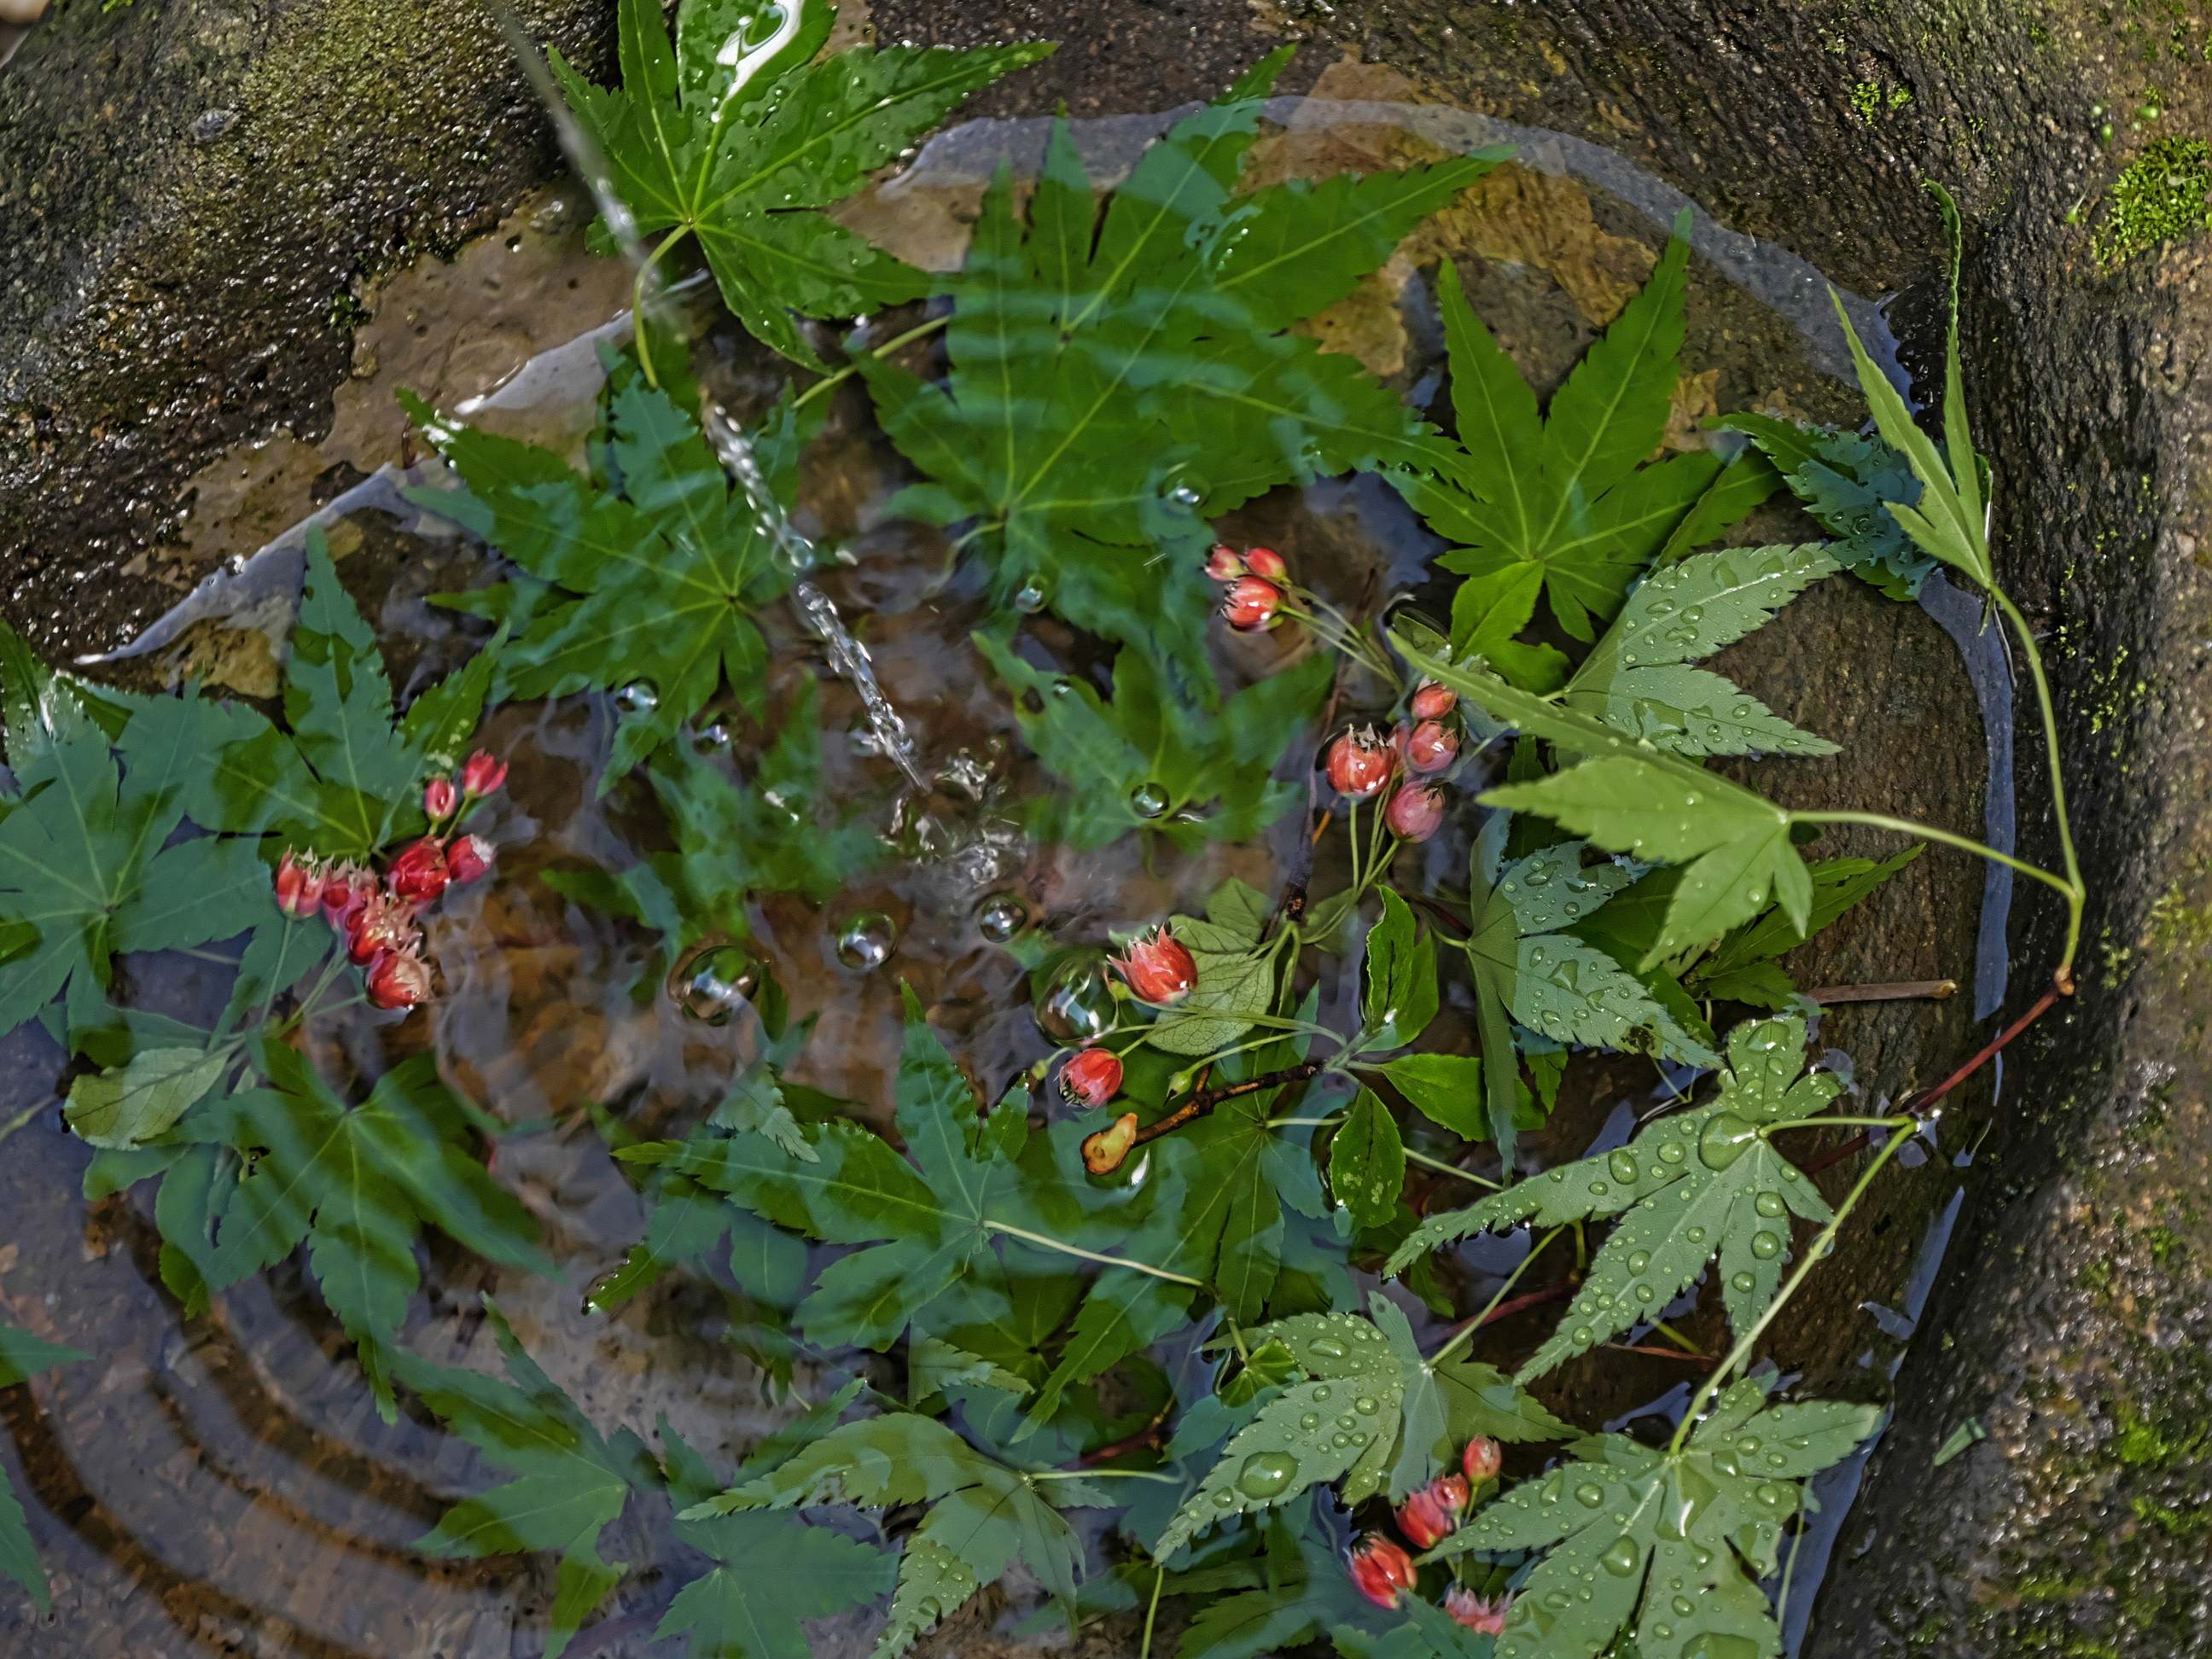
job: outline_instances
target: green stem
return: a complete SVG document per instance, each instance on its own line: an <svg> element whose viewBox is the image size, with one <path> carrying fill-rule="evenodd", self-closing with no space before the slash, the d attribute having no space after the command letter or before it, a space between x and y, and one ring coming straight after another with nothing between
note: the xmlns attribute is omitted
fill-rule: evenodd
<svg viewBox="0 0 2212 1659"><path fill-rule="evenodd" d="M1027 1472L1027 1478L1033 1480L1069 1479L1127 1478L1152 1480L1170 1484L1182 1484L1182 1477L1156 1471L1112 1469L1081 1469L1078 1470L1045 1470Z"/></svg>
<svg viewBox="0 0 2212 1659"><path fill-rule="evenodd" d="M883 359L891 353L915 341L945 327L951 321L953 313L948 312L855 357L842 368L817 381L793 399L793 409L802 407L818 395L833 388L857 373L862 358Z"/></svg>
<svg viewBox="0 0 2212 1659"><path fill-rule="evenodd" d="M689 225L682 225L671 231L640 265L633 280L632 312L633 334L642 373L649 385L658 389L659 382L650 356L646 314L648 283L664 255L690 230Z"/></svg>
<svg viewBox="0 0 2212 1659"><path fill-rule="evenodd" d="M1548 1232L1515 1267L1482 1311L1467 1323L1425 1362L1431 1369L1440 1364L1463 1342L1468 1341L1502 1303L1518 1279L1547 1245L1566 1230L1565 1223Z"/></svg>
<svg viewBox="0 0 2212 1659"><path fill-rule="evenodd" d="M1900 1134L1891 1136L1838 1206L1832 1218L1758 1320L1744 1333L1721 1364L1714 1368L1689 1403L1667 1450L1669 1456L1678 1454L1701 1413L1729 1374L1747 1358L1753 1346L1833 1243L1844 1223L1890 1158L1910 1139Z"/></svg>
<svg viewBox="0 0 2212 1659"><path fill-rule="evenodd" d="M1790 811L1788 815L1790 823L1855 823L1933 840L2005 865L2049 885L2068 898L2071 917L2069 940L2078 937L2081 891L2075 882L1968 838L1915 822L1880 814L1844 811ZM2067 963L2070 966L2071 949L2070 942Z"/></svg>
<svg viewBox="0 0 2212 1659"><path fill-rule="evenodd" d="M0 1139L3 1139L28 1123L43 1109L52 1103L49 1100L41 1100L20 1113L0 1126Z"/></svg>
<svg viewBox="0 0 2212 1659"><path fill-rule="evenodd" d="M1408 1161L1419 1164L1466 1182L1497 1190L1503 1190L1502 1184L1476 1176L1449 1164L1419 1152L1409 1147L1401 1149Z"/></svg>
<svg viewBox="0 0 2212 1659"><path fill-rule="evenodd" d="M1917 1127L1917 1120L1908 1115L1886 1117L1820 1116L1796 1120L1771 1126L1769 1134L1791 1129L1817 1127L1885 1127L1900 1130L1909 1130Z"/></svg>
<svg viewBox="0 0 2212 1659"><path fill-rule="evenodd" d="M2058 972L2062 979L2068 977L2078 943L2086 890L2070 830L2053 701L2040 653L2025 617L2002 589L1991 586L1990 592L2021 643L2037 695L2045 738L2051 791L2063 860L2074 890L2063 958Z"/></svg>
<svg viewBox="0 0 2212 1659"><path fill-rule="evenodd" d="M1165 1576L1165 1567L1156 1564L1156 1577L1145 1623L1139 1659L1150 1659L1157 1613Z"/></svg>
<svg viewBox="0 0 2212 1659"><path fill-rule="evenodd" d="M1693 1342L1662 1320L1654 1319L1649 1322L1652 1328L1692 1355L1704 1358L1704 1351Z"/></svg>
<svg viewBox="0 0 2212 1659"><path fill-rule="evenodd" d="M1037 1245L1112 1267L1125 1267L1168 1281L1204 1289L1203 1281L1125 1258L1120 1258L1081 1249L1051 1237L988 1218L981 1224L987 1231L1017 1237Z"/></svg>

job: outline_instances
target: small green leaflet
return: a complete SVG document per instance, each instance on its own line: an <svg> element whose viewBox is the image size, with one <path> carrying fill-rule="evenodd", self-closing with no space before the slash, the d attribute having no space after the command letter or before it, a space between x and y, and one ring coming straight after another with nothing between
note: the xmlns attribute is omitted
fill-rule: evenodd
<svg viewBox="0 0 2212 1659"><path fill-rule="evenodd" d="M1540 418L1534 392L1466 301L1455 267L1446 262L1438 276L1462 453L1441 475L1394 470L1389 477L1435 532L1460 544L1438 562L1469 578L1454 605L1453 643L1486 654L1508 679L1536 690L1555 686L1565 660L1554 650L1512 644L1544 592L1555 617L1570 636L1586 641L1614 613L1634 576L1660 553L1695 509L1703 540L1757 506L1779 481L1771 467L1726 469L1717 455L1703 450L1642 465L1663 439L1680 369L1687 256L1686 224L1680 224L1650 279L1572 373Z"/></svg>
<svg viewBox="0 0 2212 1659"><path fill-rule="evenodd" d="M163 1134L211 1087L234 1060L234 1049L149 1048L134 1053L125 1066L79 1077L72 1083L64 1115L72 1129L91 1146L126 1151Z"/></svg>
<svg viewBox="0 0 2212 1659"><path fill-rule="evenodd" d="M1731 931L1686 971L1686 981L1698 994L1782 1009L1796 988L1771 960L1803 944L1919 857L1925 846L1920 843L1880 862L1859 858L1834 859L1808 866L1814 893L1808 925L1801 931L1775 908Z"/></svg>
<svg viewBox="0 0 2212 1659"><path fill-rule="evenodd" d="M764 1507L784 1509L836 1503L872 1508L927 1502L931 1510L908 1540L888 1625L874 1650L874 1659L894 1659L982 1586L1000 1577L1018 1556L1055 1596L1072 1599L1083 1560L1083 1545L1058 1510L1071 1507L1113 1507L1113 1501L1080 1479L1048 1478L980 1453L937 1419L912 1413L893 1413L842 1425L821 1437L781 1467L680 1512L679 1519L693 1521Z"/></svg>
<svg viewBox="0 0 2212 1659"><path fill-rule="evenodd" d="M1760 911L1772 893L1795 925L1803 927L1809 917L1810 882L1790 836L1790 812L1743 787L1599 720L1514 688L1479 669L1455 666L1423 653L1400 631L1391 637L1411 666L1525 733L1592 758L1544 780L1488 791L1479 801L1551 818L1610 851L1632 853L1641 860L1691 863L1674 892L1662 933L1637 971L1713 939Z"/></svg>
<svg viewBox="0 0 2212 1659"><path fill-rule="evenodd" d="M1449 453L1393 391L1290 326L1332 304L1389 258L1401 240L1507 153L1455 157L1429 167L1233 193L1286 47L1148 147L1101 213L1065 122L1056 125L1023 224L1010 175L988 191L964 270L939 282L955 309L946 337L951 374L939 387L871 356L859 358L888 435L928 480L895 496L889 510L943 525L976 520L1000 599L1031 586L1064 618L1149 653L1171 708L1210 708L1218 699L1205 639L1214 591L1201 570L1211 520L1278 484L1386 465L1429 469Z"/></svg>
<svg viewBox="0 0 2212 1659"><path fill-rule="evenodd" d="M1549 1550L1516 1595L1494 1659L1595 1659L1630 1626L1639 1659L1768 1659L1780 1651L1780 1633L1758 1581L1776 1572L1783 1526L1805 1502L1801 1480L1841 1461L1881 1422L1881 1407L1832 1401L1767 1406L1763 1382L1746 1379L1729 1387L1678 1452L1653 1448L1618 1435L1595 1436L1577 1444L1575 1460L1505 1493L1431 1554Z"/></svg>
<svg viewBox="0 0 2212 1659"><path fill-rule="evenodd" d="M1482 1092L1482 1061L1473 1056L1418 1054L1395 1058L1379 1068L1381 1073L1418 1109L1439 1126L1467 1140L1489 1139L1491 1133Z"/></svg>
<svg viewBox="0 0 2212 1659"><path fill-rule="evenodd" d="M52 1602L48 1580L29 1533L27 1517L3 1469L0 1471L0 1571L16 1581L31 1596L42 1618L51 1614ZM87 1360L90 1356L76 1350L47 1342L20 1328L0 1322L0 1390L14 1387L54 1366Z"/></svg>
<svg viewBox="0 0 2212 1659"><path fill-rule="evenodd" d="M0 619L0 726L4 726L6 760L18 793L26 793L52 775L63 750L98 731L112 742L118 737L132 714L146 707L153 699L91 684L48 666L10 625Z"/></svg>
<svg viewBox="0 0 2212 1659"><path fill-rule="evenodd" d="M1266 945L1261 937L1269 908L1266 900L1243 882L1231 878L1210 896L1206 920L1179 915L1170 917L1167 931L1191 952L1197 981L1188 994L1154 1023L1145 1039L1152 1048L1177 1055L1209 1056L1233 1043L1251 1029L1254 1017L1273 1011L1278 958L1293 937L1286 932Z"/></svg>
<svg viewBox="0 0 2212 1659"><path fill-rule="evenodd" d="M257 920L274 919L268 874L252 841L209 836L169 844L207 768L205 751L187 744L141 745L125 727L128 767L119 769L105 730L74 716L44 728L35 746L21 727L27 759L15 796L0 798L0 1033L22 1024L60 994L70 1030L81 1033L107 1022L112 954L191 947L236 934ZM180 705L160 699L154 708Z"/></svg>
<svg viewBox="0 0 2212 1659"><path fill-rule="evenodd" d="M425 775L456 767L478 722L497 656L489 649L421 696L395 725L393 695L373 632L338 580L319 526L309 531L301 607L285 672L284 713L289 731L281 730L250 707L190 696L150 699L135 713L118 744L135 767L177 768L179 803L193 822L212 830L252 835L276 830L295 846L328 856L361 860L423 829L419 787Z"/></svg>
<svg viewBox="0 0 2212 1659"><path fill-rule="evenodd" d="M1339 1201L1350 1211L1354 1225L1362 1230L1385 1224L1395 1212L1403 1190L1407 1162L1401 1133L1388 1108L1370 1090L1362 1088L1334 1132L1330 1146L1330 1188Z"/></svg>
<svg viewBox="0 0 2212 1659"><path fill-rule="evenodd" d="M1319 708L1330 684L1333 659L1324 653L1241 690L1218 711L1168 708L1161 700L1157 670L1146 654L1126 647L1115 655L1113 699L1104 701L1083 678L1036 670L997 639L978 633L975 644L1012 692L1024 737L1048 769L1070 787L1063 795L1040 795L1028 811L1031 835L1080 850L1105 846L1130 830L1152 830L1188 853L1209 841L1237 841L1255 836L1304 798L1302 790L1269 775Z"/></svg>
<svg viewBox="0 0 2212 1659"><path fill-rule="evenodd" d="M462 489L410 489L410 499L463 524L533 579L441 600L507 621L520 631L499 654L502 696L533 698L641 684L652 690L652 707L621 720L600 790L675 737L726 681L756 719L763 712L768 647L751 614L787 592L793 578L761 515L715 459L700 429L698 390L664 347L659 386L647 382L633 351L611 359L590 479L551 452L456 424L403 393L404 407L464 482ZM787 398L750 438L766 488L786 509L795 497L799 460L822 411L803 419Z"/></svg>
<svg viewBox="0 0 2212 1659"><path fill-rule="evenodd" d="M819 211L853 194L972 92L1055 50L1050 42L959 51L859 47L814 63L836 16L831 0L795 0L766 11L736 0L685 0L678 10L673 49L655 0L622 0L617 18L622 88L605 91L586 82L556 51L551 62L572 112L606 161L614 192L634 216L635 236L667 244L695 233L729 308L758 339L809 368L821 364L787 313L831 319L862 315L927 293L929 278L840 226Z"/></svg>
<svg viewBox="0 0 2212 1659"><path fill-rule="evenodd" d="M479 1121L438 1079L435 1056L422 1053L383 1074L365 1102L349 1106L301 1054L287 1046L256 1040L252 1054L269 1085L208 1103L184 1121L185 1139L236 1150L247 1164L221 1213L211 1253L190 1238L169 1239L197 1261L210 1291L220 1291L281 1260L305 1241L311 1273L350 1339L387 1422L397 1417L391 1389L392 1342L418 1279L414 1251L419 1228L430 1224L475 1253L508 1266L549 1272L551 1265L534 1247L538 1224L519 1202L487 1175L468 1140Z"/></svg>
<svg viewBox="0 0 2212 1659"><path fill-rule="evenodd" d="M1913 600L1938 562L1917 550L1885 504L1893 500L1911 507L1919 501L1922 487L1904 456L1880 436L1813 427L1759 414L1740 413L1724 416L1719 426L1744 433L1783 472L1791 489L1832 538L1826 550L1835 561L1893 599Z"/></svg>
<svg viewBox="0 0 2212 1659"><path fill-rule="evenodd" d="M1723 550L1692 556L1653 573L1632 594L1607 634L1569 681L1561 697L1562 706L1605 721L1659 748L1689 756L1782 751L1795 756L1832 755L1838 745L1802 732L1720 676L1685 665L1753 631L1807 586L1838 568L1821 544Z"/></svg>
<svg viewBox="0 0 2212 1659"><path fill-rule="evenodd" d="M601 1529L618 1518L632 1496L666 1492L679 1506L702 1503L719 1487L702 1459L661 1419L659 1430L670 1454L665 1471L627 1428L605 1437L524 1350L500 1310L487 1297L486 1307L513 1385L468 1370L438 1368L404 1351L395 1356L396 1374L489 1462L518 1478L458 1504L415 1547L429 1556L472 1558L558 1550L562 1554L544 1654L556 1659L626 1568L602 1560L596 1547ZM799 1620L827 1616L881 1594L890 1583L890 1558L827 1529L803 1528L763 1516L678 1522L678 1535L720 1565L681 1589L655 1632L656 1638L690 1632L693 1659L802 1659L808 1650ZM789 1454L796 1437L824 1430L856 1390L848 1389L765 1443L738 1474L763 1473Z"/></svg>
<svg viewBox="0 0 2212 1659"><path fill-rule="evenodd" d="M1477 1231L1620 1217L1554 1333L1523 1366L1517 1379L1525 1382L1639 1322L1654 1318L1717 1256L1723 1305L1739 1334L1754 1323L1775 1295L1790 1243L1791 1214L1824 1225L1833 1215L1809 1180L1774 1149L1767 1137L1776 1128L1816 1114L1844 1087L1833 1073L1802 1074L1806 1023L1794 1018L1745 1024L1731 1033L1719 1097L1709 1105L1655 1121L1624 1148L1559 1167L1462 1210L1429 1218L1392 1255L1388 1271L1400 1273L1419 1257Z"/></svg>
<svg viewBox="0 0 2212 1659"><path fill-rule="evenodd" d="M733 777L726 763L679 732L652 757L646 772L676 844L619 872L552 870L544 878L556 891L598 908L633 918L660 932L665 943L648 975L656 978L672 961L711 933L742 939L752 932L748 904L757 891L795 893L818 904L883 855L883 840L860 821L823 821L821 732L815 714L817 691L811 678L803 680L789 714L748 781Z"/></svg>
<svg viewBox="0 0 2212 1659"><path fill-rule="evenodd" d="M1420 1356L1404 1312L1379 1292L1370 1297L1372 1320L1343 1313L1300 1315L1248 1333L1249 1344L1279 1341L1290 1350L1306 1381L1287 1387L1229 1441L1212 1470L1151 1547L1155 1558L1163 1558L1225 1517L1281 1507L1313 1486L1343 1480L1342 1500L1348 1507L1387 1487L1394 1500L1423 1484L1453 1460L1453 1448L1477 1434L1516 1442L1570 1437L1575 1432L1488 1366L1454 1360L1434 1365Z"/></svg>

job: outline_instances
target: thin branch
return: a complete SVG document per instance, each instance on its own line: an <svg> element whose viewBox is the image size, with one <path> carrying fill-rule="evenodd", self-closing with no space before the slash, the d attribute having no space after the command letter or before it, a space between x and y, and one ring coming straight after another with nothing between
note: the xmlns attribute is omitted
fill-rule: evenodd
<svg viewBox="0 0 2212 1659"><path fill-rule="evenodd" d="M1905 1000L1946 1000L1956 993L1959 985L1954 979L1830 987L1815 989L1804 994L1811 1001L1829 1004Z"/></svg>

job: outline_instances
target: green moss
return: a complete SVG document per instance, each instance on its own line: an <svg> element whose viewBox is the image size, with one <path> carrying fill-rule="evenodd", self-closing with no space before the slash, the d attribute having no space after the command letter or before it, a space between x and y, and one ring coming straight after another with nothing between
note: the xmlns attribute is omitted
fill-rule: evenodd
<svg viewBox="0 0 2212 1659"><path fill-rule="evenodd" d="M2169 137L2154 141L2124 171L2112 187L2104 222L2092 236L2092 252L2100 266L2109 270L2160 242L2182 239L2212 224L2206 197L2212 192L2212 144L2197 138Z"/></svg>
<svg viewBox="0 0 2212 1659"><path fill-rule="evenodd" d="M1878 82L1861 82L1854 87L1850 94L1850 102L1863 120L1870 125L1874 123L1882 106L1882 93Z"/></svg>

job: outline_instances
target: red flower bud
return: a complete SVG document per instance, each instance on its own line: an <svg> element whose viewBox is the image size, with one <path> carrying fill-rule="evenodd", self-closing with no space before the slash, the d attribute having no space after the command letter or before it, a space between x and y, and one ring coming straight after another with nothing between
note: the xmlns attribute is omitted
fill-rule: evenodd
<svg viewBox="0 0 2212 1659"><path fill-rule="evenodd" d="M1386 1609L1395 1610L1401 1593L1413 1589L1417 1576L1412 1560L1401 1547L1379 1534L1370 1534L1363 1536L1346 1554L1347 1567L1353 1584L1366 1599Z"/></svg>
<svg viewBox="0 0 2212 1659"><path fill-rule="evenodd" d="M1138 998L1146 1002L1158 1005L1172 1004L1187 995L1195 983L1196 969L1189 951L1163 927L1130 943L1124 957L1112 960Z"/></svg>
<svg viewBox="0 0 2212 1659"><path fill-rule="evenodd" d="M487 751L479 750L471 755L464 765L461 773L462 787L467 793L476 796L488 796L501 787L507 775L507 763L493 757Z"/></svg>
<svg viewBox="0 0 2212 1659"><path fill-rule="evenodd" d="M313 854L297 860L290 848L286 849L274 878L275 894L281 911L287 915L296 918L314 915L321 903L328 880Z"/></svg>
<svg viewBox="0 0 2212 1659"><path fill-rule="evenodd" d="M1220 612L1233 629L1244 632L1262 631L1273 626L1283 595L1273 584L1249 575L1231 583Z"/></svg>
<svg viewBox="0 0 2212 1659"><path fill-rule="evenodd" d="M428 999L432 989L428 965L414 954L399 951L384 951L375 957L365 975L370 1003L380 1009L410 1008Z"/></svg>
<svg viewBox="0 0 2212 1659"><path fill-rule="evenodd" d="M451 780L442 775L428 780L424 788L423 805L425 812L434 824L450 816L459 805L459 797Z"/></svg>
<svg viewBox="0 0 2212 1659"><path fill-rule="evenodd" d="M374 878L349 861L337 866L327 874L321 900L325 918L342 933L349 933L365 906L379 890Z"/></svg>
<svg viewBox="0 0 2212 1659"><path fill-rule="evenodd" d="M1502 1466L1502 1449L1498 1442L1487 1437L1478 1436L1469 1441L1462 1454L1462 1468L1468 1480L1477 1488L1497 1476Z"/></svg>
<svg viewBox="0 0 2212 1659"><path fill-rule="evenodd" d="M1459 1625L1476 1632L1496 1636L1502 1633L1514 1597L1509 1593L1492 1601L1478 1596L1465 1586L1455 1585L1447 1593L1444 1604L1446 1612Z"/></svg>
<svg viewBox="0 0 2212 1659"><path fill-rule="evenodd" d="M1456 1521L1463 1517L1472 1497L1472 1485L1463 1474L1454 1472L1440 1475L1431 1481L1426 1491Z"/></svg>
<svg viewBox="0 0 2212 1659"><path fill-rule="evenodd" d="M1375 796L1389 781L1396 768L1396 758L1390 745L1371 727L1344 732L1334 740L1328 752L1326 769L1330 785L1340 793L1357 802Z"/></svg>
<svg viewBox="0 0 2212 1659"><path fill-rule="evenodd" d="M417 934L411 907L383 893L374 891L356 913L348 930L349 958L356 965L368 965L382 952L406 950L416 942Z"/></svg>
<svg viewBox="0 0 2212 1659"><path fill-rule="evenodd" d="M1425 720L1414 726L1405 738L1404 751L1409 769L1417 774L1436 773L1449 766L1457 758L1458 736L1452 728L1435 720Z"/></svg>
<svg viewBox="0 0 2212 1659"><path fill-rule="evenodd" d="M1411 702L1411 711L1418 720L1440 720L1451 713L1456 706L1456 696L1449 690L1432 681L1424 681L1415 692Z"/></svg>
<svg viewBox="0 0 2212 1659"><path fill-rule="evenodd" d="M1123 1066L1119 1057L1108 1049L1089 1047L1073 1056L1062 1069L1060 1082L1064 1098L1091 1107L1103 1106L1118 1092L1122 1083Z"/></svg>
<svg viewBox="0 0 2212 1659"><path fill-rule="evenodd" d="M1395 1513L1400 1531L1419 1549L1430 1549L1456 1529L1457 1519L1435 1496L1431 1488L1424 1488L1412 1494Z"/></svg>
<svg viewBox="0 0 2212 1659"><path fill-rule="evenodd" d="M1410 783L1399 790L1385 810L1385 821L1391 832L1403 841L1413 842L1425 842L1438 830L1445 815L1443 792L1431 785Z"/></svg>
<svg viewBox="0 0 2212 1659"><path fill-rule="evenodd" d="M1262 547L1249 549L1245 556L1245 562L1251 574L1272 582L1282 583L1287 576L1287 564L1274 550Z"/></svg>
<svg viewBox="0 0 2212 1659"><path fill-rule="evenodd" d="M471 835L455 839L446 849L447 866L453 881L465 884L477 880L493 869L495 859L495 848L481 836Z"/></svg>
<svg viewBox="0 0 2212 1659"><path fill-rule="evenodd" d="M428 903L438 898L452 878L444 852L438 841L426 836L413 842L398 854L386 873L392 891L399 897L414 902Z"/></svg>
<svg viewBox="0 0 2212 1659"><path fill-rule="evenodd" d="M1246 574L1246 566L1242 557L1233 550L1225 545L1217 545L1212 550L1206 564L1206 574L1212 580L1226 582L1232 581Z"/></svg>

